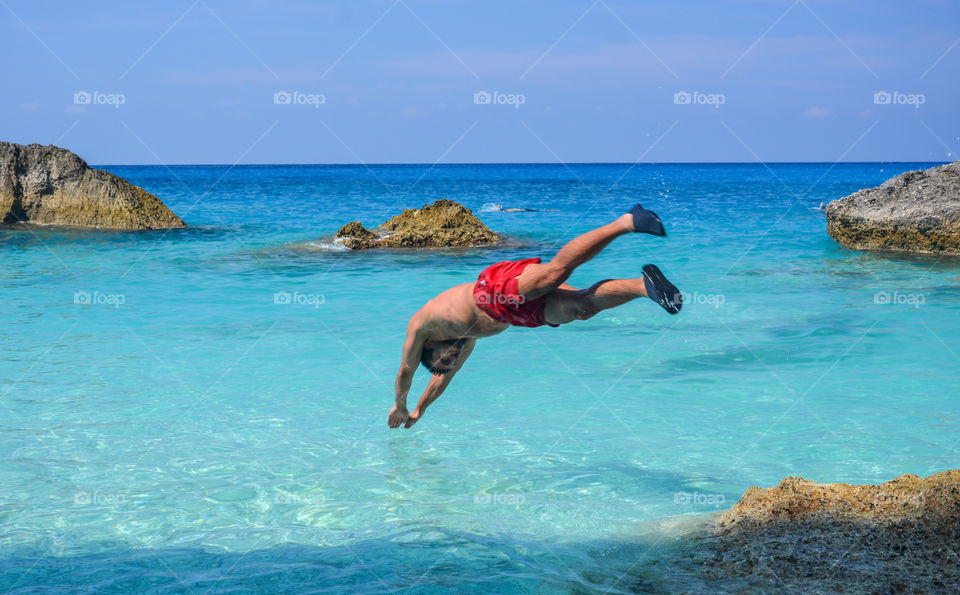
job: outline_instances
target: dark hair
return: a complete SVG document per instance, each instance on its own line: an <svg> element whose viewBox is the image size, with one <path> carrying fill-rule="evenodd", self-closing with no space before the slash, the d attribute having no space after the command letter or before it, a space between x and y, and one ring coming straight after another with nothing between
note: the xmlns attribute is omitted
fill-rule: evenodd
<svg viewBox="0 0 960 595"><path fill-rule="evenodd" d="M434 366L433 362L434 348L424 345L422 349L420 361L422 365L434 375L441 375L451 370L449 369L445 369ZM465 341L464 339L456 339L458 340L440 341L433 341L434 344L443 343L449 343L458 344L462 346Z"/></svg>

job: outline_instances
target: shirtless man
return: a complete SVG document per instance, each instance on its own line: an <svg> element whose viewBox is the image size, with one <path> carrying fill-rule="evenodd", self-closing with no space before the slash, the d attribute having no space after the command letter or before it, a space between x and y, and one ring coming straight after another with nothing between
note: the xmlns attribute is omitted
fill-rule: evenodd
<svg viewBox="0 0 960 595"><path fill-rule="evenodd" d="M389 428L411 427L421 418L427 407L441 395L472 352L477 339L501 333L511 325L529 327L549 325L554 327L574 321L589 319L601 311L618 306L639 297L649 297L671 314L677 314L682 306L682 298L678 289L667 280L656 265L644 265L641 278L602 280L585 289L578 290L564 283L575 269L595 256L615 238L628 233L639 232L660 236L666 236L660 217L638 205L612 222L576 238L564 246L551 261L542 264L539 258L500 262L485 269L475 283L467 283L450 288L427 302L409 321L400 369L396 379L395 404L388 417ZM408 412L406 400L417 365L422 365L433 374L414 411Z"/></svg>

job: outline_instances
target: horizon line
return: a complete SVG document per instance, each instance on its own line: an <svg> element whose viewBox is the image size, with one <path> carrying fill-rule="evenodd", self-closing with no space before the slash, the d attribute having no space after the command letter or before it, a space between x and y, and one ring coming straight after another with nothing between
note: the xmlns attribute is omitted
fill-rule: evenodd
<svg viewBox="0 0 960 595"><path fill-rule="evenodd" d="M447 166L493 166L546 165L560 166L589 165L627 165L631 166L648 165L814 165L871 164L918 163L916 164L935 163L947 164L953 161L933 160L890 160L886 161L710 161L616 162L599 161L595 162L452 162L439 163L419 162L388 162L366 163L344 162L314 163L300 163L272 162L235 164L225 163L116 163L88 164L94 167L108 167L112 166L131 167L197 167L234 167L289 166L342 166L365 167L398 166L425 166L433 168Z"/></svg>

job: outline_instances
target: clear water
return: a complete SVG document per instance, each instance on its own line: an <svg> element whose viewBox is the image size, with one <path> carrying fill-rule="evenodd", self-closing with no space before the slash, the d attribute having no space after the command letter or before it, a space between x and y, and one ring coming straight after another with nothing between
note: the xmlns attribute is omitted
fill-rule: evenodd
<svg viewBox="0 0 960 595"><path fill-rule="evenodd" d="M653 588L671 572L676 515L702 515L727 508L751 485L770 485L791 474L827 481L878 482L907 472L923 475L958 466L960 262L950 258L902 257L845 251L828 238L818 204L928 164L406 166L106 167L159 196L192 227L186 230L149 233L3 230L0 274L5 322L0 328L0 432L0 589L21 593L52 585L84 591L387 591L616 592ZM415 429L389 431L386 424L406 320L425 300L498 260L551 255L563 242L609 220L637 200L657 210L669 228L669 238L624 237L575 273L571 282L582 287L604 277L639 276L642 264L655 261L688 296L682 315L671 317L646 300L562 328L514 329L480 343L469 364ZM460 201L514 241L509 248L368 253L323 249L324 239L353 218L373 226L405 207L416 207L444 196ZM526 213L489 212L492 203L557 211ZM415 400L427 379L419 374L410 398ZM288 292L291 304L274 303L278 292ZM694 580L691 590L714 588Z"/></svg>

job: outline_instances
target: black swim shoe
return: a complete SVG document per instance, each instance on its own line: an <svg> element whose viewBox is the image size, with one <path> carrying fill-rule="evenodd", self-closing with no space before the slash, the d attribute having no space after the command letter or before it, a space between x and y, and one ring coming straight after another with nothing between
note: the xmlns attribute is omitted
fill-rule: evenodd
<svg viewBox="0 0 960 595"><path fill-rule="evenodd" d="M654 212L644 209L640 204L636 204L629 212L633 217L635 232L646 233L657 236L667 236L660 218Z"/></svg>
<svg viewBox="0 0 960 595"><path fill-rule="evenodd" d="M683 302L682 296L679 290L665 278L663 274L657 266L652 264L648 264L642 267L645 286L649 298L661 305L669 314L676 314L681 310Z"/></svg>

